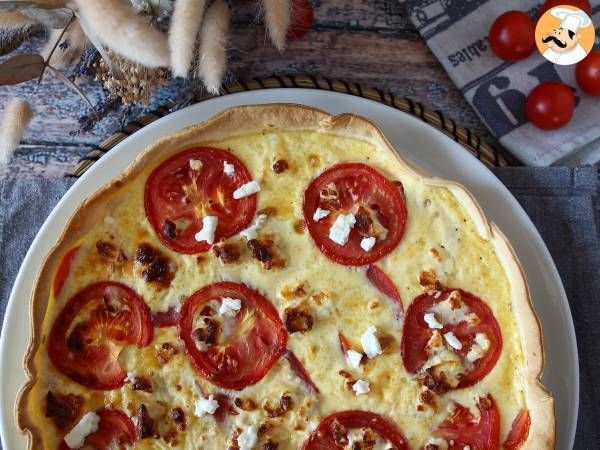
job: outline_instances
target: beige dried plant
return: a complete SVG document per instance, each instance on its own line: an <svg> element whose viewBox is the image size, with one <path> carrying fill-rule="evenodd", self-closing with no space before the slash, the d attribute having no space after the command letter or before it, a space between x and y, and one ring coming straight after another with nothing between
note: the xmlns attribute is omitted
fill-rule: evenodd
<svg viewBox="0 0 600 450"><path fill-rule="evenodd" d="M0 164L7 164L21 141L24 131L27 127L33 115L31 108L25 100L18 98L14 98L6 105L0 126Z"/></svg>

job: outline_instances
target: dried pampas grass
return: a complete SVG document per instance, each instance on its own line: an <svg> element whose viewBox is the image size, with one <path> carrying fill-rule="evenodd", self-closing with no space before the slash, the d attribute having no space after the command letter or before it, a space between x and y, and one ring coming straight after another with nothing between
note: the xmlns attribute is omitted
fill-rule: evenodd
<svg viewBox="0 0 600 450"><path fill-rule="evenodd" d="M169 30L169 43L171 54L171 69L174 76L181 77L187 77L192 61L197 38L206 4L206 0L177 0L175 4Z"/></svg>
<svg viewBox="0 0 600 450"><path fill-rule="evenodd" d="M199 60L197 74L203 81L208 91L214 94L218 94L222 79L225 72L226 62L226 49L229 26L229 9L226 3L222 0L216 0L207 10L201 32L201 39L199 51Z"/></svg>
<svg viewBox="0 0 600 450"><path fill-rule="evenodd" d="M86 31L94 33L97 38L112 51L133 62L142 64L149 68L168 67L170 62L170 54L166 36L154 28L128 4L120 0L73 0L77 8L77 13L85 22Z"/></svg>
<svg viewBox="0 0 600 450"><path fill-rule="evenodd" d="M9 102L4 111L2 122L0 126L0 164L7 164L20 142L24 131L27 127L33 115L33 113L28 103L24 99L15 98Z"/></svg>
<svg viewBox="0 0 600 450"><path fill-rule="evenodd" d="M268 30L271 41L280 52L284 51L286 44L287 33L290 26L292 9L291 0L263 0L264 13L266 25Z"/></svg>
<svg viewBox="0 0 600 450"><path fill-rule="evenodd" d="M65 32L63 37L55 50L49 63L54 67L60 69L66 68L71 66L79 60L85 48L89 45L89 41L78 22L72 22ZM49 34L48 40L44 48L39 52L44 59L47 59L58 40L61 36L62 30L58 29L52 29Z"/></svg>

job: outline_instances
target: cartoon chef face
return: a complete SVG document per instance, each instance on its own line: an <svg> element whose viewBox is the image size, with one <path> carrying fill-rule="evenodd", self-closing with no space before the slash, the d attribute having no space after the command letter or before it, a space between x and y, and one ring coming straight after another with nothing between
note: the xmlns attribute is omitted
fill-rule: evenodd
<svg viewBox="0 0 600 450"><path fill-rule="evenodd" d="M577 46L578 43L581 39L581 34L577 33L570 29L560 27L553 30L549 33L542 40L543 43L556 52L561 53L570 51Z"/></svg>

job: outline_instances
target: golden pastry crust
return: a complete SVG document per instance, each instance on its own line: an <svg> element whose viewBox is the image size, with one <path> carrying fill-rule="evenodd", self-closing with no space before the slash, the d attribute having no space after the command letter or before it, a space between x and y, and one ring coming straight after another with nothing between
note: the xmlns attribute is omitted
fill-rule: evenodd
<svg viewBox="0 0 600 450"><path fill-rule="evenodd" d="M457 183L433 177L403 158L391 145L377 126L365 119L352 114L334 116L316 109L298 105L282 104L269 104L237 107L227 110L207 121L161 139L139 155L126 171L83 202L74 212L57 243L43 262L35 283L30 301L30 342L24 360L27 382L20 391L15 409L15 419L19 429L29 436L29 449L43 449L41 432L30 414L28 406L28 395L39 376L33 359L41 343L41 329L50 295L54 271L64 253L78 242L101 217L103 206L111 197L150 166L154 166L171 155L199 141L213 141L246 134L278 129L288 131L317 131L370 142L382 151L390 152L407 171L422 178L428 185L444 187L450 190L472 219L480 236L492 244L509 281L513 306L519 330L525 365L525 399L532 418L529 436L523 448L547 449L554 448L555 438L555 415L553 398L540 381L544 364L544 351L541 327L532 305L524 273L511 245L495 224L488 222L472 194L463 186Z"/></svg>

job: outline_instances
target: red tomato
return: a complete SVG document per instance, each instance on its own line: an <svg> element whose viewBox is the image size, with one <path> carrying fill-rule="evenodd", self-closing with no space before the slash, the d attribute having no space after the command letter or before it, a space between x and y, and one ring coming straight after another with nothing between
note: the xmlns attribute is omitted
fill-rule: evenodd
<svg viewBox="0 0 600 450"><path fill-rule="evenodd" d="M375 262L393 250L399 243L405 231L407 212L404 198L400 190L390 181L374 169L362 163L343 163L330 168L314 179L304 193L303 211L308 230L317 246L324 255L336 262L346 265L360 266ZM356 215L356 222L350 233L348 241L343 247L329 238L329 231L339 214L351 214ZM362 238L378 234L376 243L370 251L365 251L360 245ZM317 207L329 211L329 215L317 222L312 219Z"/></svg>
<svg viewBox="0 0 600 450"><path fill-rule="evenodd" d="M161 328L177 326L179 321L179 312L175 307L171 307L166 311L152 312L152 320L155 327Z"/></svg>
<svg viewBox="0 0 600 450"><path fill-rule="evenodd" d="M404 437L394 424L380 415L371 412L354 410L349 411L337 412L323 419L316 429L312 433L303 445L302 450L338 450L345 447L348 443L341 440L345 439L347 442L347 435L349 430L354 429L369 428L379 435L384 440L388 440L395 450L408 450L408 446Z"/></svg>
<svg viewBox="0 0 600 450"><path fill-rule="evenodd" d="M462 450L468 445L471 449L484 450L495 450L499 448L500 428L500 414L492 396L488 394L487 398L480 398L479 402L477 406L480 412L480 417L478 421L468 408L456 403L454 411L441 423L433 434L437 437L444 439L449 443L448 450Z"/></svg>
<svg viewBox="0 0 600 450"><path fill-rule="evenodd" d="M291 368L298 377L302 379L311 391L318 394L320 392L318 388L313 381L308 372L302 363L292 351L286 349L285 356L289 363Z"/></svg>
<svg viewBox="0 0 600 450"><path fill-rule="evenodd" d="M367 277L372 284L381 292L396 302L400 309L400 313L403 314L404 310L400 294L393 282L383 270L374 265L370 265L367 270Z"/></svg>
<svg viewBox="0 0 600 450"><path fill-rule="evenodd" d="M577 83L582 90L591 95L596 96L600 96L600 50L594 50L584 59L577 64L575 72Z"/></svg>
<svg viewBox="0 0 600 450"><path fill-rule="evenodd" d="M230 282L219 282L204 287L190 296L181 309L178 328L180 339L191 362L199 373L212 383L226 389L240 390L259 381L265 375L284 352L287 341L287 334L277 311L267 299L244 285ZM226 297L240 299L243 305L238 313L230 317L224 316L222 320L227 320L228 336L220 337L214 345L210 345L205 351L200 350L193 335L196 329L196 323L201 315L211 315L213 309L203 307L212 300L219 302Z"/></svg>
<svg viewBox="0 0 600 450"><path fill-rule="evenodd" d="M133 445L137 438L134 425L127 415L119 411L106 408L95 411L100 419L98 430L86 437L84 443L84 448L92 450L111 450L117 448L124 448L124 444ZM63 440L60 446L60 450L68 450L69 448Z"/></svg>
<svg viewBox="0 0 600 450"><path fill-rule="evenodd" d="M292 12L291 23L287 33L288 39L293 40L299 39L309 32L312 27L314 16L311 0L293 0L292 5Z"/></svg>
<svg viewBox="0 0 600 450"><path fill-rule="evenodd" d="M561 5L566 5L576 7L581 10L585 12L588 16L592 17L592 7L589 0L546 0L540 9L539 16L540 17L548 10Z"/></svg>
<svg viewBox="0 0 600 450"><path fill-rule="evenodd" d="M212 246L205 241L197 242L194 235L202 229L204 216L218 216L218 223L215 235L215 243L223 238L227 238L246 228L251 221L256 209L256 194L236 200L232 193L238 188L252 179L244 164L230 152L221 149L208 147L197 147L180 152L160 164L150 175L146 183L144 199L146 214L159 239L168 247L178 252L187 254L207 251ZM233 175L224 174L224 161L235 166ZM190 160L199 160L202 164L202 168L194 170L190 165Z"/></svg>
<svg viewBox="0 0 600 450"><path fill-rule="evenodd" d="M519 411L512 424L511 429L504 444L504 450L516 450L524 444L528 436L531 423L530 412L524 409Z"/></svg>
<svg viewBox="0 0 600 450"><path fill-rule="evenodd" d="M54 323L49 336L49 357L58 370L73 380L89 388L108 390L119 388L123 385L126 374L117 359L122 348L128 345L146 346L153 340L153 330L150 310L141 298L130 288L117 282L106 281L92 284L81 290L70 299L59 314Z"/></svg>
<svg viewBox="0 0 600 450"><path fill-rule="evenodd" d="M72 262L76 255L80 247L78 246L68 251L63 257L61 261L55 274L53 285L53 294L55 297L59 295L61 291L65 281L69 274Z"/></svg>
<svg viewBox="0 0 600 450"><path fill-rule="evenodd" d="M462 350L449 349L464 359L474 343L474 338L477 333L484 333L491 344L485 355L475 361L468 370L461 375L456 390L473 385L485 377L492 369L500 356L502 345L502 340L500 328L491 310L481 299L465 291L459 290L462 303L479 318L479 323L473 324L465 320L455 323L442 324L443 328L439 330L442 335L447 332L453 332L462 345ZM454 289L447 289L440 294L437 299L433 293L425 293L415 298L409 307L405 318L401 346L401 353L406 370L412 373L418 373L428 359L426 345L432 335L433 331L424 320L424 314L431 310L434 305L447 299Z"/></svg>
<svg viewBox="0 0 600 450"><path fill-rule="evenodd" d="M571 119L573 115L575 106L575 98L572 89L568 86L559 82L551 81L542 83L533 89L529 94L526 100L525 108L527 117L532 124L539 128L547 130L552 130L560 128L568 123Z"/></svg>
<svg viewBox="0 0 600 450"><path fill-rule="evenodd" d="M521 60L529 56L536 49L535 38L535 26L532 19L525 13L520 11L508 11L497 18L492 25L489 35L489 40L491 49L498 57L507 61L516 61Z"/></svg>
<svg viewBox="0 0 600 450"><path fill-rule="evenodd" d="M340 347L345 357L346 357L347 353L351 348L349 342L345 336L342 332L338 332L338 336L340 343Z"/></svg>

